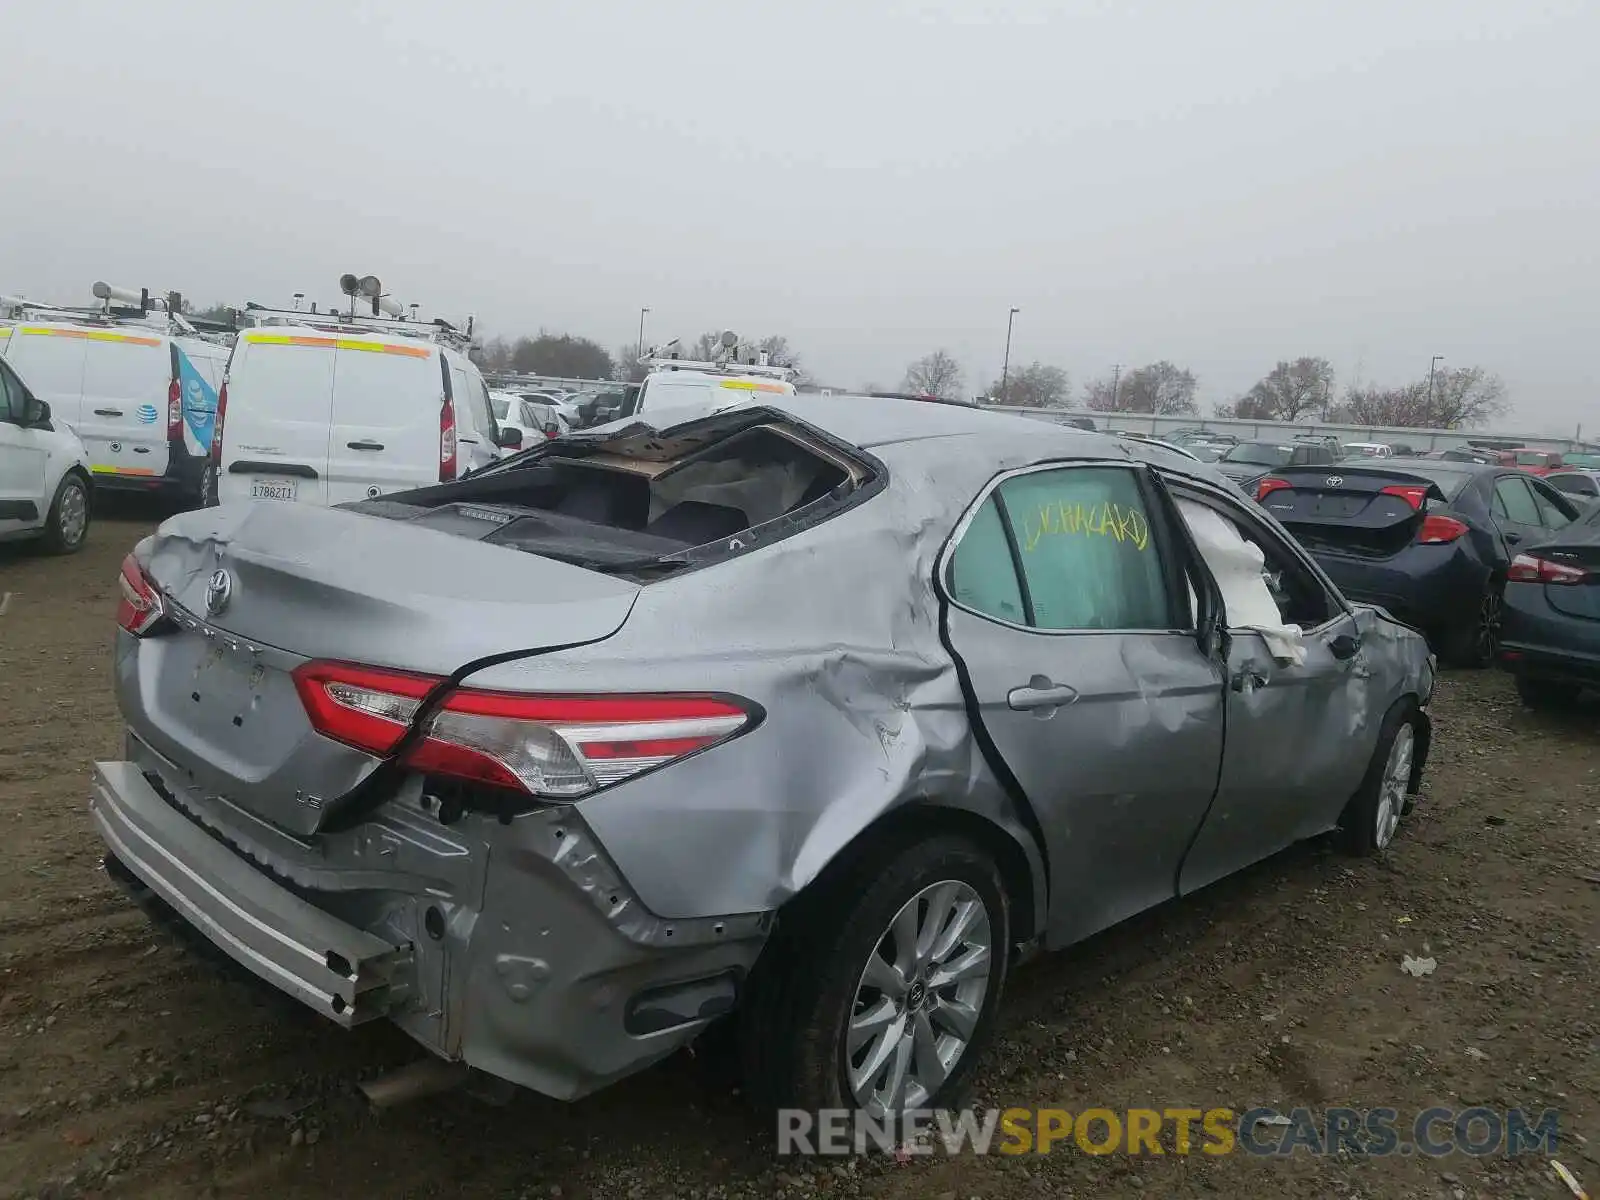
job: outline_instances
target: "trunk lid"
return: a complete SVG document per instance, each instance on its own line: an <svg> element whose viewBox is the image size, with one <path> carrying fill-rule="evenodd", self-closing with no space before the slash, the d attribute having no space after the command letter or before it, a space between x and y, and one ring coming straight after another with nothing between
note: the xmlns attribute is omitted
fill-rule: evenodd
<svg viewBox="0 0 1600 1200"><path fill-rule="evenodd" d="M1570 525L1549 541L1522 552L1566 566L1581 568L1588 572L1588 577L1576 583L1532 585L1516 584L1509 586L1543 586L1546 599L1552 608L1568 616L1600 622L1600 525L1581 522Z"/></svg>
<svg viewBox="0 0 1600 1200"><path fill-rule="evenodd" d="M455 517L448 531L343 510L264 502L198 510L168 520L137 552L157 587L183 611L174 613L176 627L141 639L117 663L118 700L131 731L177 767L169 786L190 787L300 836L317 832L335 801L365 779L378 760L314 733L290 673L308 658L331 658L446 677L481 657L600 641L622 626L640 589L638 584L478 539L502 527L496 520Z"/></svg>
<svg viewBox="0 0 1600 1200"><path fill-rule="evenodd" d="M1327 466L1277 468L1267 472L1267 478L1290 484L1269 491L1261 503L1310 550L1326 549L1361 557L1387 558L1413 544L1427 514L1447 508L1447 499L1436 481L1399 469L1338 464Z"/></svg>
<svg viewBox="0 0 1600 1200"><path fill-rule="evenodd" d="M258 503L201 509L171 518L152 538L146 563L156 583L185 609L217 630L310 658L326 657L443 675L486 655L583 643L606 638L624 623L640 585L565 563L481 541L505 525L490 512L441 527L316 506ZM230 575L226 606L213 613L206 602L212 576L221 569Z"/></svg>

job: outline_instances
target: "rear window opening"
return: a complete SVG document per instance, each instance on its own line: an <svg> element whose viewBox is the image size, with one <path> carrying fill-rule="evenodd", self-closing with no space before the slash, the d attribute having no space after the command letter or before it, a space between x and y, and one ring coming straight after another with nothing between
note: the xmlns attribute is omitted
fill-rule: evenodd
<svg viewBox="0 0 1600 1200"><path fill-rule="evenodd" d="M878 466L803 430L773 420L747 421L720 437L701 435L674 439L632 436L601 443L557 443L507 470L348 506L358 511L398 519L644 581L719 559L769 542L828 517L856 499L877 476Z"/></svg>

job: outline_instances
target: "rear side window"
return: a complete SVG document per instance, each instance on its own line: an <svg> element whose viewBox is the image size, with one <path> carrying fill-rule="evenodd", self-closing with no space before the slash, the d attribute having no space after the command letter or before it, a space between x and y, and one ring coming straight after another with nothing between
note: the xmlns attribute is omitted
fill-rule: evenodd
<svg viewBox="0 0 1600 1200"><path fill-rule="evenodd" d="M1600 490L1592 479L1579 475L1555 475L1548 477L1547 481L1559 490L1567 494L1590 497L1595 496Z"/></svg>
<svg viewBox="0 0 1600 1200"><path fill-rule="evenodd" d="M1149 519L1143 492L1134 472L1116 467L1075 467L1034 472L1006 479L973 519L951 559L952 571L947 583L957 601L980 613L1013 622L1012 605L1020 605L1030 626L1042 630L1162 630L1180 627L1183 621L1170 584L1163 548ZM982 568L996 578L975 578ZM1009 564L999 555L1003 545ZM978 539L969 551L968 538Z"/></svg>
<svg viewBox="0 0 1600 1200"><path fill-rule="evenodd" d="M1542 524L1538 509L1527 485L1521 478L1507 477L1500 480L1495 484L1493 510L1494 514L1519 524L1538 525Z"/></svg>

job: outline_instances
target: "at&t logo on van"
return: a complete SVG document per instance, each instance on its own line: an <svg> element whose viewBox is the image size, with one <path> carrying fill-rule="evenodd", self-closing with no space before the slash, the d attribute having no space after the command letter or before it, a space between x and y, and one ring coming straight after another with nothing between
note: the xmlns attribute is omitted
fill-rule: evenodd
<svg viewBox="0 0 1600 1200"><path fill-rule="evenodd" d="M154 405L146 403L139 406L136 412L137 418L141 424L154 424L157 419L158 413Z"/></svg>

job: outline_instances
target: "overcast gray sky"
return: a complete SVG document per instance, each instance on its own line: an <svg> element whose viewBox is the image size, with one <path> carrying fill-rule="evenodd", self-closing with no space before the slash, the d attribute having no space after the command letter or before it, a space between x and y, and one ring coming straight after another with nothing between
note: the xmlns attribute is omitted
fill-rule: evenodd
<svg viewBox="0 0 1600 1200"><path fill-rule="evenodd" d="M1012 360L1059 363L1080 383L1112 366L1169 357L1199 375L1203 408L1243 391L1280 357L1331 357L1341 381L1399 382L1425 375L1431 356L1493 368L1508 381L1520 432L1600 431L1594 328L1600 206L1600 4L1592 0L920 0L808 0L803 4L606 0L193 3L176 0L57 0L8 7L0 99L0 290L84 303L95 278L232 302L336 297L339 272L378 273L399 298L440 314L476 312L487 331L570 330L614 347L635 337L640 306L651 307L647 338L728 325L747 333L784 332L826 382L897 384L907 361L939 345L957 353L975 385L999 374L1008 306L1019 306Z"/></svg>

